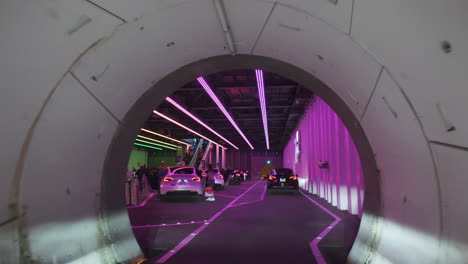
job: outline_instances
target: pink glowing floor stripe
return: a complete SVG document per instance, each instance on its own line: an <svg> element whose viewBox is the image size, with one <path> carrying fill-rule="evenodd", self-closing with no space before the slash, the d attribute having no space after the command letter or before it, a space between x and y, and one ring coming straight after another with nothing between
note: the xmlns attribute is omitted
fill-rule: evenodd
<svg viewBox="0 0 468 264"><path fill-rule="evenodd" d="M261 196L261 201L263 201L265 197L267 190L267 185L265 184L264 190Z"/></svg>
<svg viewBox="0 0 468 264"><path fill-rule="evenodd" d="M250 202L245 202L233 205L230 207L235 207L244 205L249 204L256 202L259 202L257 201L248 201Z"/></svg>
<svg viewBox="0 0 468 264"><path fill-rule="evenodd" d="M299 192L310 201L327 213L332 216L335 220L315 238L310 242L310 246L314 256L318 264L325 264L327 263L323 257L318 247L318 244L322 238L323 239L341 220L341 218L339 217L307 195L301 191Z"/></svg>
<svg viewBox="0 0 468 264"><path fill-rule="evenodd" d="M202 231L212 222L223 213L230 208L233 203L234 203L257 184L262 181L258 181L232 201L222 209L213 216L206 222L201 226L198 228L183 240L175 247L155 262L156 263L163 263L165 262L179 251L186 245L197 235Z"/></svg>
<svg viewBox="0 0 468 264"><path fill-rule="evenodd" d="M207 223L203 221L199 222L195 222L191 221L193 222L180 223L172 224L164 224L152 225L136 226L132 226L133 229L148 228L160 227L175 226L187 225L194 224L202 224Z"/></svg>
<svg viewBox="0 0 468 264"><path fill-rule="evenodd" d="M265 186L260 198L261 199L250 201L249 201L237 204L230 206L233 207L240 206L254 203L259 202L264 200L267 189L266 183Z"/></svg>
<svg viewBox="0 0 468 264"><path fill-rule="evenodd" d="M134 208L141 207L145 206L148 201L156 194L152 193L151 194L148 198L146 198L141 204L134 206L129 206L126 208Z"/></svg>
<svg viewBox="0 0 468 264"><path fill-rule="evenodd" d="M226 195L222 194L216 194L216 196L226 197L231 198L237 198L237 196Z"/></svg>

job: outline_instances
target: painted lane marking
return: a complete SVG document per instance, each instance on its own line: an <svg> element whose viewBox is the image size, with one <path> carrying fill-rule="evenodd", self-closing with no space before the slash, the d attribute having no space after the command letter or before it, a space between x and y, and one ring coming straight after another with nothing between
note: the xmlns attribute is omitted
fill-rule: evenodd
<svg viewBox="0 0 468 264"><path fill-rule="evenodd" d="M154 197L155 193L151 193L151 195L144 200L141 204L134 206L129 206L126 208L136 208L145 206L148 201L153 197Z"/></svg>
<svg viewBox="0 0 468 264"><path fill-rule="evenodd" d="M249 193L246 195L241 199L237 201L238 203L232 205L231 207L233 207L245 205L254 203L259 202L264 200L267 188L266 183L265 185L262 192L258 198L257 199L258 193L253 192L253 194L251 193Z"/></svg>
<svg viewBox="0 0 468 264"><path fill-rule="evenodd" d="M207 221L201 226L184 239L175 247L170 251L157 260L155 263L164 263L178 251L179 251L186 245L197 235L206 228L206 227L223 213L230 208L232 204L233 204L251 189L255 186L262 181L258 181L258 182L254 184L235 199L214 215Z"/></svg>
<svg viewBox="0 0 468 264"><path fill-rule="evenodd" d="M322 256L320 251L318 247L318 244L322 238L323 239L341 220L341 218L336 215L317 202L312 198L307 195L301 190L300 193L310 201L320 208L335 219L330 225L326 228L315 238L309 243L309 245L318 264L325 264L327 263L323 257Z"/></svg>
<svg viewBox="0 0 468 264"><path fill-rule="evenodd" d="M192 222L182 223L179 222L175 224L165 224L150 225L136 226L132 226L133 229L148 228L160 227L175 226L187 225L194 224L202 224L205 222L198 222L190 221Z"/></svg>
<svg viewBox="0 0 468 264"><path fill-rule="evenodd" d="M216 194L218 193L214 194L217 196L225 197L234 198L238 198L235 196L221 194Z"/></svg>
<svg viewBox="0 0 468 264"><path fill-rule="evenodd" d="M231 208L234 207L240 206L253 203L254 202L242 202L244 203L235 204L237 205L232 205Z"/></svg>

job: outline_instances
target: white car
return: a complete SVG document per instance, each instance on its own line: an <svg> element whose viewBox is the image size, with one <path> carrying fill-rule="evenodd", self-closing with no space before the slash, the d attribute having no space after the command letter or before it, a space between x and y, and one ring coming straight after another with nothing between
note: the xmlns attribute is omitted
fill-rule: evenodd
<svg viewBox="0 0 468 264"><path fill-rule="evenodd" d="M167 195L172 194L192 194L197 196L200 200L203 198L204 188L204 184L201 178L197 174L195 167L177 167L179 168L169 169L168 174L162 178L160 186L160 197L162 201Z"/></svg>
<svg viewBox="0 0 468 264"><path fill-rule="evenodd" d="M225 182L224 177L220 172L219 169L216 168L212 169L216 172L214 172L215 176L214 178L215 180L215 188L224 189ZM207 178L207 169L206 169L202 171L202 176L206 178L205 179Z"/></svg>

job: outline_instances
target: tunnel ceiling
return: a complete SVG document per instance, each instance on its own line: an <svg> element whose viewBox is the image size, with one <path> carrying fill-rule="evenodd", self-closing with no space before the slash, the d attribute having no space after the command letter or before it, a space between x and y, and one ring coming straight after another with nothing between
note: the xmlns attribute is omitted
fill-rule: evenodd
<svg viewBox="0 0 468 264"><path fill-rule="evenodd" d="M207 82L257 151L266 150L265 138L260 107L256 78L254 70L236 70L217 73L203 77ZM281 151L287 143L289 138L299 121L312 96L310 90L290 80L269 72L264 72L264 81L270 143L270 151ZM198 82L195 80L178 89L178 90L170 97L242 150L250 150L250 148ZM166 101L154 108L160 112L229 148L232 148L222 140ZM179 139L197 137L188 131L152 113L145 124L145 128Z"/></svg>

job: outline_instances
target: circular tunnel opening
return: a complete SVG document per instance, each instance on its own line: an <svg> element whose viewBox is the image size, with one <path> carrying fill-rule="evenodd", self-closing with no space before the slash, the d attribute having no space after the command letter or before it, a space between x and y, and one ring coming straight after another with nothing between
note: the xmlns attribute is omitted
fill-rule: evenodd
<svg viewBox="0 0 468 264"><path fill-rule="evenodd" d="M122 182L118 183L108 177L109 173L131 174L133 167L127 166L132 148L138 152L153 146L154 141L148 139L156 136L152 131L165 136L173 135L172 139L182 140L192 138L202 138L173 123L169 126L170 120L176 120L188 126L187 121L191 118L169 103L167 98L184 106L197 101L196 92L201 105L198 111L191 109L201 120L205 116L217 114L213 119L219 119L222 123L215 128L227 128L232 131L230 136L235 138L229 143L212 134L204 140L213 144L221 152L225 149L225 159L223 165L220 156L217 161L215 151L207 155L209 160L204 165L215 163L215 167L248 170L252 178L245 186L250 191L259 193L259 201L269 197L288 199L292 198L275 192L270 196L265 196L269 179L261 180L261 169L276 167L289 167L298 178L300 190L298 197L323 214L326 229L315 234L305 235L310 242L302 245L307 247L309 257L299 257L320 262L320 258L344 262L354 240L359 224L359 218L350 214L361 216L363 212L375 210L378 205L378 199L367 200L363 205L364 197L378 197L375 175L375 163L365 136L353 115L339 97L317 79L301 70L282 62L263 57L244 55L215 57L185 66L160 80L139 99L128 113L109 150L105 168L104 181L112 181L112 184L103 184L104 188L111 186L122 189ZM143 211L150 200L170 208L166 211L176 215L183 220L164 218L164 210L151 210L147 212L160 220L157 224L145 223L140 220L148 217L130 213L130 221L137 240L145 256L152 261L166 262L177 261L173 256L199 233L187 231L197 226L203 229L214 221L209 215L219 217L233 205L226 202L225 207L217 208L213 203L201 202L203 209L192 209L199 204L187 198L177 198L161 203L159 190L136 203L129 206L138 207L129 211ZM268 80L264 80L266 103L271 104L269 100L275 90L270 88L270 81L277 82L278 90L286 90L287 85L295 87L289 96L280 93L275 97L291 100L290 108L298 106L298 110L291 111L298 116L290 122L289 112L286 121L294 124L281 126L283 137L279 139L274 137L271 149L267 151L259 104L258 77L253 69L261 69ZM217 81L237 81L236 87L220 89L224 93L237 93L240 98L245 97L237 103L244 113L257 114L257 120L254 125L255 132L250 131L245 133L246 137L254 135L252 147L232 126L206 90L202 82L196 79L201 76L205 77L204 83L213 87L214 94L221 94ZM191 146L185 145L185 147L162 151L170 155L163 157L152 151L146 159L153 155L153 167L163 159L167 165L196 165L184 163L183 157ZM339 166L340 157L348 165L342 171L348 170L348 175L343 177L343 182L334 183L330 171ZM115 199L105 199L109 196L104 189L104 215L112 215L121 208L123 204L116 204ZM342 141L329 148L329 153L318 160L320 150L325 152L324 131L325 126L331 134L327 140L332 141L341 135ZM343 226L338 237L342 244L340 248L332 246L336 241L323 239L341 220ZM248 83L256 97L242 95L241 89ZM224 194L225 198L236 200L242 198L247 193ZM123 225L107 218L111 238L114 225L119 226ZM191 119L193 131L207 131ZM300 218L292 222L304 224L314 216ZM236 186L228 186L225 191L214 191L220 195L229 190L243 189ZM284 241L284 237L294 237L294 232L274 236ZM251 248L272 250L268 244L261 244ZM191 217L204 210L209 214L198 219ZM342 210L349 210L349 221L342 221L344 217ZM262 226L266 221L255 222L255 218L251 218L255 226ZM176 125L179 132L168 131L168 127ZM164 233L157 236L164 241L157 242L155 230ZM175 228L181 227L186 231L170 233ZM187 206L196 213L182 213ZM232 244L242 248L242 244L238 243L233 239ZM347 153L347 158L341 157L338 153ZM224 104L227 97L221 95L221 100ZM311 133L316 135L313 140L309 140ZM194 141L184 140L189 144L193 146ZM259 169L258 156L263 164ZM227 246L219 249L234 250ZM286 207L295 208L293 202ZM320 148L310 148L313 143ZM236 232L233 225L229 232ZM136 141L134 139L143 139L147 142ZM236 74L244 76L237 80ZM296 232L302 236L307 232ZM322 246L320 254L320 242L323 238ZM281 85L282 80L290 83ZM146 133L147 138L140 138ZM236 115L229 109L228 113ZM220 198L216 202L221 205ZM279 112L283 108L278 106ZM261 237L258 233L255 237Z"/></svg>
<svg viewBox="0 0 468 264"><path fill-rule="evenodd" d="M219 76L222 72L240 69L260 69L264 72L289 80L304 88L308 89L311 96L309 102L315 103L319 102L330 109L326 115L336 114L335 124L330 124L330 129L335 126L342 120L343 129L342 135L348 135L345 144L355 143L355 158L363 167L355 166L361 172L364 190L360 191L356 188L352 191L356 197L360 196L362 200L355 205L348 203L345 209L355 207L358 215L368 213L373 216L378 215L379 197L375 161L370 147L365 136L356 119L343 101L324 84L309 74L291 65L270 58L247 55L223 56L210 58L187 65L170 74L157 82L137 101L126 115L110 146L106 160L103 178L103 214L108 230L109 241L118 241L121 232L114 231L125 227L125 221L115 221L112 217L117 213L121 213L125 195L121 182L110 176L117 174L124 175L128 169L128 162L135 140L148 118L148 113L156 114L152 111L166 104L165 98L177 93L181 89L197 80L201 76ZM325 184L314 190L314 185L307 174L298 175L299 184L305 196L315 192L320 195L320 187L325 192ZM331 224L335 225L340 217L335 213L325 207L332 203L324 200L309 204L327 212ZM164 250L174 253L179 250L166 248L160 250L152 251L144 247L137 235L143 253L152 259L159 257ZM291 163L281 160L281 167L289 167L295 170L297 141L292 147L284 149L292 153ZM365 234L361 240L372 240L372 221L368 221L359 227L361 233ZM323 238L317 235L309 237L311 245L307 245L311 259L320 258L320 253L313 254L313 243L317 244ZM309 167L324 171L328 170L327 166L335 166L325 160L311 161ZM305 134L295 127L286 138L293 143L296 138L307 136L307 130ZM359 224L359 219L355 225L347 230L352 230L351 241L353 241ZM245 144L240 151L253 152L241 138L238 145ZM278 154L280 146L274 146L278 151L271 151L282 158L284 153ZM120 203L115 199L116 193L120 193ZM250 167L251 177L257 177ZM334 199L331 194L324 199ZM340 255L334 253L330 251L330 256ZM217 144L221 145L222 140L217 140ZM316 128L320 127L323 123L318 123ZM226 148L232 147L224 142ZM350 249L347 245L346 256ZM265 89L267 95L271 90ZM261 122L256 126L262 128ZM318 138L324 134L316 134ZM188 219L190 223L196 220ZM265 145L258 148L265 149ZM286 234L291 237L295 234ZM163 259L161 263L169 259ZM322 118L320 122L326 120ZM365 243L370 241L361 241Z"/></svg>

